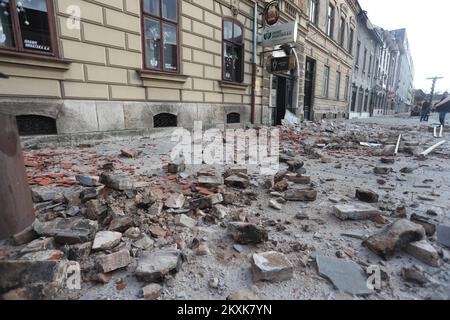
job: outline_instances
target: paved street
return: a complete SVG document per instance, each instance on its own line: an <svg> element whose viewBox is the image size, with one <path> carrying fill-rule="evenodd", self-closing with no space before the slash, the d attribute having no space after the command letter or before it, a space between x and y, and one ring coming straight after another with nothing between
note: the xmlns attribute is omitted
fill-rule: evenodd
<svg viewBox="0 0 450 320"><path fill-rule="evenodd" d="M45 227L35 227L41 239L17 246L13 241L2 241L0 248L0 265L28 260L36 264L49 260L63 261L68 258L79 263L82 271L82 290L59 291L57 298L84 299L142 299L142 287L149 284L152 272L158 272L157 296L161 299L224 299L244 288L263 299L431 299L448 298L446 284L450 279L449 250L437 242L435 229L427 237L410 228L423 228L417 224L408 225L410 219L418 219L428 228L438 225L450 225L448 210L450 194L450 144L443 145L424 160L416 155L439 141L416 118L396 117L311 124L305 124L300 131L282 128L281 155L282 162L279 174L275 177L260 176L257 168L239 169L234 184L223 183L222 177L231 166L189 166L177 173L167 173L170 152L174 144L166 138L139 138L83 143L74 147L28 149L24 151L29 181L33 188L37 218ZM65 242L50 223L59 217L69 226L76 219L89 219L98 225L91 237L80 242L95 240L94 246L101 242L100 231L116 232L101 237L119 236L115 242L106 241L103 249L80 251L80 246ZM387 259L361 240L390 228L392 223L403 223L397 244L392 230L389 240L396 250ZM256 271L254 254L272 251L285 256L289 262L287 278L269 268ZM361 286L353 268L361 272L364 287L370 265L382 269L381 286L368 293L353 290ZM241 242L239 237L252 236L243 230L240 236L232 237L229 229L232 222L246 222L248 228L256 228L269 236ZM431 246L429 254L418 258L406 252L407 242L425 238ZM335 206L359 205L370 206L349 220L338 218ZM112 185L102 178L100 191L88 200L84 199L90 181L103 174L117 182ZM179 268L161 256L171 248L183 254L183 263ZM124 252L131 257L123 266L115 260L106 263L102 258ZM136 273L149 253L157 260L148 260L147 281ZM319 257L332 258L331 275L318 268ZM220 194L219 202L200 205L198 199ZM316 193L306 201L291 201L292 193L305 198L305 191ZM393 156L393 148L401 132L403 137L398 156ZM368 190L361 196L355 197L356 189ZM269 277L275 281L260 281L256 276ZM382 164L381 158L391 159L392 164ZM366 216L369 207L378 213ZM360 142L380 144L362 146ZM74 179L78 175L84 175L85 179Z"/></svg>

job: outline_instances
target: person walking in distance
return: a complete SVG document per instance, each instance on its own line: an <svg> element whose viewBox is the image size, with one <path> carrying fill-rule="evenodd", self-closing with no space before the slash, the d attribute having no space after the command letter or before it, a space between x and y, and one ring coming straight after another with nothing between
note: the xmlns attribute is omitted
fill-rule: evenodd
<svg viewBox="0 0 450 320"><path fill-rule="evenodd" d="M442 127L446 126L445 125L445 121L446 115L450 110L450 97L448 96L448 92L444 92L443 96L439 103L438 102L435 106L437 112L439 112L439 120Z"/></svg>
<svg viewBox="0 0 450 320"><path fill-rule="evenodd" d="M426 101L422 104L421 115L420 122L425 121L427 122L429 117L430 107L430 102Z"/></svg>

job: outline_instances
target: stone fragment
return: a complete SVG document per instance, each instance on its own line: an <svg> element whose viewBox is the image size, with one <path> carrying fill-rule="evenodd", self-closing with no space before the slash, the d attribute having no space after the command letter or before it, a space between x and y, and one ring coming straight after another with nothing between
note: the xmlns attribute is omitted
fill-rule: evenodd
<svg viewBox="0 0 450 320"><path fill-rule="evenodd" d="M272 251L258 254L253 254L252 260L252 264L253 278L255 282L263 280L264 281L278 282L281 281L290 280L293 276L293 264L288 260L286 256L282 254L277 252Z"/></svg>
<svg viewBox="0 0 450 320"><path fill-rule="evenodd" d="M159 298L161 294L162 288L162 286L158 284L152 283L142 288L144 300L155 300Z"/></svg>
<svg viewBox="0 0 450 320"><path fill-rule="evenodd" d="M298 184L306 185L311 184L311 177L307 176L298 175L294 175L288 174L287 176L286 174L286 179L291 182Z"/></svg>
<svg viewBox="0 0 450 320"><path fill-rule="evenodd" d="M275 191L279 192L283 192L287 190L289 186L288 181L285 179L282 180L276 183L275 184L273 188Z"/></svg>
<svg viewBox="0 0 450 320"><path fill-rule="evenodd" d="M167 200L166 199L165 205L167 208L178 209L182 208L185 202L185 196L181 193L174 193L172 194L171 194Z"/></svg>
<svg viewBox="0 0 450 320"><path fill-rule="evenodd" d="M63 192L64 203L66 203L69 207L74 206L78 206L81 202L80 196L84 189L82 186L77 185L68 189Z"/></svg>
<svg viewBox="0 0 450 320"><path fill-rule="evenodd" d="M100 177L100 182L104 184L108 187L115 190L120 191L124 191L133 189L134 185L133 184L133 180L131 179L127 176L123 174L117 175L113 175L105 173L101 173L103 174Z"/></svg>
<svg viewBox="0 0 450 320"><path fill-rule="evenodd" d="M80 212L81 211L79 207L77 206L73 206L67 209L69 210L66 211L66 215L70 217L74 217L78 215Z"/></svg>
<svg viewBox="0 0 450 320"><path fill-rule="evenodd" d="M170 273L175 273L179 271L181 267L182 263L182 259L181 252L177 250L171 249L166 249L164 250L158 250L150 252L143 252L139 259L137 269L136 267L135 275L139 280L148 283L157 282L163 279Z"/></svg>
<svg viewBox="0 0 450 320"><path fill-rule="evenodd" d="M122 236L122 234L118 232L108 231L101 231L96 234L92 248L92 250L97 251L106 250L110 250L115 247L120 243Z"/></svg>
<svg viewBox="0 0 450 320"><path fill-rule="evenodd" d="M385 216L381 215L374 215L369 218L369 220L374 222L378 224L384 225L389 223L389 222L386 218Z"/></svg>
<svg viewBox="0 0 450 320"><path fill-rule="evenodd" d="M175 159L171 159L174 161L170 163L169 162L167 169L169 173L174 174L180 173L185 171L186 167L185 162L186 164L185 157L182 155L178 155Z"/></svg>
<svg viewBox="0 0 450 320"><path fill-rule="evenodd" d="M151 235L156 238L162 238L166 237L167 233L166 231L159 226L157 225L155 225L151 227L150 230L149 229Z"/></svg>
<svg viewBox="0 0 450 320"><path fill-rule="evenodd" d="M225 180L225 184L226 186L235 188L244 189L248 188L250 185L249 179L248 178L244 178L236 175L232 175L232 176L226 178Z"/></svg>
<svg viewBox="0 0 450 320"><path fill-rule="evenodd" d="M130 158L137 158L141 153L141 151L134 150L132 149L123 149L121 150L121 154L123 157Z"/></svg>
<svg viewBox="0 0 450 320"><path fill-rule="evenodd" d="M439 225L437 228L437 241L439 244L448 248L450 248L450 226L443 225Z"/></svg>
<svg viewBox="0 0 450 320"><path fill-rule="evenodd" d="M162 202L156 202L149 208L148 213L151 216L160 216L162 213L164 205Z"/></svg>
<svg viewBox="0 0 450 320"><path fill-rule="evenodd" d="M335 258L317 255L316 258L319 274L324 277L328 278L339 291L353 295L368 295L373 292L367 287L367 278L359 265L352 261L347 261Z"/></svg>
<svg viewBox="0 0 450 320"><path fill-rule="evenodd" d="M133 246L142 250L147 250L153 247L154 245L154 240L149 237L150 236L144 235L141 238L135 241L134 240Z"/></svg>
<svg viewBox="0 0 450 320"><path fill-rule="evenodd" d="M405 248L409 243L422 240L425 236L425 231L422 226L405 219L401 219L386 228L381 232L370 237L363 242L369 249L384 259L388 259L393 256L396 250Z"/></svg>
<svg viewBox="0 0 450 320"><path fill-rule="evenodd" d="M268 241L268 231L260 227L250 223L240 222L232 222L228 224L228 231L236 242L243 245L250 244L256 244Z"/></svg>
<svg viewBox="0 0 450 320"><path fill-rule="evenodd" d="M237 291L230 294L227 298L227 300L234 301L255 301L260 300L259 296L252 291L247 289L243 289L238 291Z"/></svg>
<svg viewBox="0 0 450 320"><path fill-rule="evenodd" d="M52 249L56 248L55 247L55 243L54 238L49 237L51 238L38 239L34 240L31 242L20 251L22 254L40 251Z"/></svg>
<svg viewBox="0 0 450 320"><path fill-rule="evenodd" d="M94 187L98 186L100 181L100 177L99 176L85 175L78 175L77 174L76 179L79 183L80 184L87 187Z"/></svg>
<svg viewBox="0 0 450 320"><path fill-rule="evenodd" d="M208 279L208 283L209 287L214 288L212 289L217 289L219 285L219 279L215 277Z"/></svg>
<svg viewBox="0 0 450 320"><path fill-rule="evenodd" d="M34 202L36 203L52 201L55 202L62 202L64 198L63 194L49 187L36 187L32 189L32 197Z"/></svg>
<svg viewBox="0 0 450 320"><path fill-rule="evenodd" d="M336 205L332 207L332 213L338 218L342 220L365 220L370 218L381 214L381 211L369 205L364 204L354 202L356 203L342 204Z"/></svg>
<svg viewBox="0 0 450 320"><path fill-rule="evenodd" d="M103 216L105 215L108 209L107 207L102 204L99 200L93 199L95 200L90 200L86 202L86 217L92 220L98 220Z"/></svg>
<svg viewBox="0 0 450 320"><path fill-rule="evenodd" d="M46 250L42 251L32 252L26 254L21 257L20 260L41 261L57 261L62 259L64 255L63 251L52 249L50 250Z"/></svg>
<svg viewBox="0 0 450 320"><path fill-rule="evenodd" d="M393 156L395 152L396 146L397 145L387 145L381 150L380 155L387 157Z"/></svg>
<svg viewBox="0 0 450 320"><path fill-rule="evenodd" d="M309 215L301 212L300 212L296 214L295 218L298 220L308 220L310 219Z"/></svg>
<svg viewBox="0 0 450 320"><path fill-rule="evenodd" d="M424 285L429 282L429 278L426 276L424 271L421 267L414 265L415 266L402 268L401 274L406 281L414 283L421 285Z"/></svg>
<svg viewBox="0 0 450 320"><path fill-rule="evenodd" d="M288 201L294 201L311 202L315 201L317 198L317 191L316 191L312 189L290 189L285 192L285 194L284 198Z"/></svg>
<svg viewBox="0 0 450 320"><path fill-rule="evenodd" d="M423 226L426 232L426 235L430 237L434 235L436 232L436 230L438 222L428 217L422 216L414 213L413 215L412 213L410 220L415 223Z"/></svg>
<svg viewBox="0 0 450 320"><path fill-rule="evenodd" d="M410 255L424 263L436 268L440 267L440 260L439 255L436 249L429 243L425 240L409 243L404 250Z"/></svg>
<svg viewBox="0 0 450 320"><path fill-rule="evenodd" d="M357 189L356 192L356 198L361 201L363 202L370 203L377 203L379 200L379 195L375 192L373 190L367 189Z"/></svg>
<svg viewBox="0 0 450 320"><path fill-rule="evenodd" d="M290 160L286 162L288 166L288 170L291 172L298 172L296 171L304 167L304 162L299 160Z"/></svg>
<svg viewBox="0 0 450 320"><path fill-rule="evenodd" d="M133 221L131 217L129 216L116 216L111 222L109 226L109 230L112 231L120 232L124 232L133 225Z"/></svg>
<svg viewBox="0 0 450 320"><path fill-rule="evenodd" d="M35 232L41 236L50 237L54 237L56 242L60 244L74 244L88 242L93 240L98 229L98 223L95 221L78 218L70 218L68 219L60 218L55 219L44 223L37 221L33 224Z"/></svg>
<svg viewBox="0 0 450 320"><path fill-rule="evenodd" d="M130 255L128 250L122 250L117 252L105 255L103 255L97 258L97 262L99 265L103 273L107 273L123 268L127 267L131 262L131 260Z"/></svg>
<svg viewBox="0 0 450 320"><path fill-rule="evenodd" d="M248 171L246 167L237 166L235 167L234 167L227 169L223 175L224 178L227 178L234 175L238 175L240 174L247 175L248 173Z"/></svg>
<svg viewBox="0 0 450 320"><path fill-rule="evenodd" d="M228 209L224 206L219 204L214 206L211 212L212 215L218 219L224 219L228 214Z"/></svg>
<svg viewBox="0 0 450 320"><path fill-rule="evenodd" d="M98 187L86 188L81 192L79 197L80 197L81 202L85 203L86 202L90 200L97 199L102 191L104 190L104 186L100 186Z"/></svg>
<svg viewBox="0 0 450 320"><path fill-rule="evenodd" d="M123 234L123 238L124 237L131 239L137 239L141 236L141 232L139 228L135 227L130 227L130 228L126 230Z"/></svg>
<svg viewBox="0 0 450 320"><path fill-rule="evenodd" d="M385 167L375 167L374 169L374 173L378 175L385 175L389 174L392 170L391 168Z"/></svg>
<svg viewBox="0 0 450 320"><path fill-rule="evenodd" d="M175 224L179 226L190 228L194 228L197 224L197 221L183 214L182 214L175 217Z"/></svg>
<svg viewBox="0 0 450 320"><path fill-rule="evenodd" d="M414 172L417 169L413 167L405 167L401 169L400 172L405 174L409 174Z"/></svg>
<svg viewBox="0 0 450 320"><path fill-rule="evenodd" d="M198 183L203 186L208 188L212 187L211 188L217 187L221 185L223 185L223 178L218 176L202 176L198 177Z"/></svg>
<svg viewBox="0 0 450 320"><path fill-rule="evenodd" d="M394 164L395 162L395 158L389 157L383 157L379 160L384 164Z"/></svg>
<svg viewBox="0 0 450 320"><path fill-rule="evenodd" d="M280 171L274 176L273 181L275 183L277 183L283 180L289 172L287 171Z"/></svg>
<svg viewBox="0 0 450 320"><path fill-rule="evenodd" d="M68 254L68 259L72 261L83 261L87 260L91 252L92 244L92 242L87 242L85 243L68 246L68 251L67 256Z"/></svg>
<svg viewBox="0 0 450 320"><path fill-rule="evenodd" d="M211 253L208 245L207 242L203 241L202 241L197 249L196 254L199 256L203 256L210 255Z"/></svg>
<svg viewBox="0 0 450 320"><path fill-rule="evenodd" d="M4 293L9 292L9 298L20 297L19 291L13 296L12 290L30 290L26 293L25 298L34 300L49 299L56 299L59 291L65 287L68 274L73 274L73 270L80 270L80 266L77 262L69 261L45 261L10 260L6 261L0 261L0 292Z"/></svg>
<svg viewBox="0 0 450 320"><path fill-rule="evenodd" d="M102 284L107 284L111 281L112 277L111 274L99 273L94 275L93 275L91 279L90 280L94 282L96 282Z"/></svg>
<svg viewBox="0 0 450 320"><path fill-rule="evenodd" d="M38 235L34 230L33 226L29 226L22 231L14 235L13 238L16 244L18 245L22 245L30 242L38 238Z"/></svg>
<svg viewBox="0 0 450 320"><path fill-rule="evenodd" d="M190 201L190 208L193 209L198 209L202 210L210 208L217 204L224 202L224 199L221 193L217 193L210 196L200 198Z"/></svg>
<svg viewBox="0 0 450 320"><path fill-rule="evenodd" d="M280 203L279 203L275 200L270 200L269 202L269 206L274 209L278 210L282 210L282 207Z"/></svg>

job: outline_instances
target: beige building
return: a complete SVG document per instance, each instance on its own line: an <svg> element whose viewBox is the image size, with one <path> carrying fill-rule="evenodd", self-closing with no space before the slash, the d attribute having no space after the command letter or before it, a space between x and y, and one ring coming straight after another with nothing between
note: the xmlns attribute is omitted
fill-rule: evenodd
<svg viewBox="0 0 450 320"><path fill-rule="evenodd" d="M302 119L317 120L324 118L347 117L348 96L356 23L352 1L336 0L278 0L281 11L279 24L297 22L298 30L296 40L283 46L263 47L261 41L264 30L263 14L267 1L259 1L258 13L256 54L253 58L254 0L1 0L0 20L0 111L17 115L21 133L72 133L135 130L150 130L154 128L180 126L191 128L196 120L202 121L205 127L241 126L262 124L273 125L279 124L288 110ZM293 57L294 64L289 72L268 72L267 64L272 58ZM254 62L256 66L253 78Z"/></svg>
<svg viewBox="0 0 450 320"><path fill-rule="evenodd" d="M352 0L307 0L309 21L305 45L305 74L304 97L304 119L317 121L324 118L348 118L349 90L352 75L353 58L357 28L356 15L356 8Z"/></svg>
<svg viewBox="0 0 450 320"><path fill-rule="evenodd" d="M59 134L85 132L150 129L155 127L172 126L192 127L195 120L203 120L205 127L220 126L229 123L269 123L269 112L264 112L262 104L262 82L263 70L258 55L255 81L254 116L252 120L252 63L253 1L240 0L2 0L0 20L0 111L17 115L22 132L49 133L56 130Z"/></svg>

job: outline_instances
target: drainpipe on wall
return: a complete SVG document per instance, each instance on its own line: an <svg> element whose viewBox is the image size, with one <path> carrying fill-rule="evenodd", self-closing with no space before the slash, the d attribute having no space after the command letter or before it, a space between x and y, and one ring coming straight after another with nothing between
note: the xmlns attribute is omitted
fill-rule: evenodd
<svg viewBox="0 0 450 320"><path fill-rule="evenodd" d="M252 70L252 87L251 110L251 124L255 125L256 92L256 84L257 62L257 31L258 25L257 21L258 15L258 1L256 0L255 3L254 10L253 33L253 47Z"/></svg>

